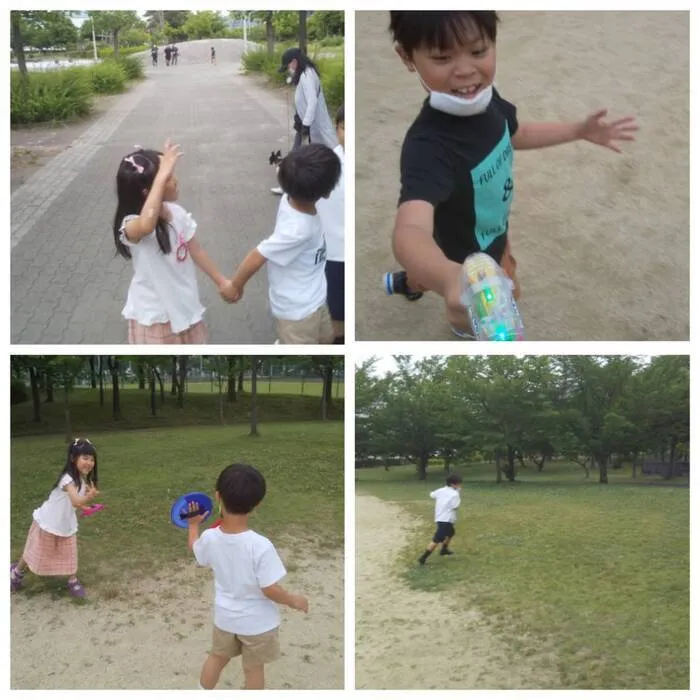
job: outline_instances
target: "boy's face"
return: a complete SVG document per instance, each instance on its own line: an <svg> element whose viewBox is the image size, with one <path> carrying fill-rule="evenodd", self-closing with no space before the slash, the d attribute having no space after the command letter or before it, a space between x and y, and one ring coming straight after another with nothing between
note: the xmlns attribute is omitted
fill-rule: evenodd
<svg viewBox="0 0 700 700"><path fill-rule="evenodd" d="M444 51L436 47L430 48L423 46L416 49L410 57L400 46L395 47L397 52L408 69L412 72L417 72L429 90L468 98L472 98L479 92L493 83L496 70L496 52L494 43L487 38L477 34L472 36L465 44L456 44Z"/></svg>
<svg viewBox="0 0 700 700"><path fill-rule="evenodd" d="M345 131L344 122L339 122L336 127L336 132L338 140L340 145L344 148L344 137Z"/></svg>

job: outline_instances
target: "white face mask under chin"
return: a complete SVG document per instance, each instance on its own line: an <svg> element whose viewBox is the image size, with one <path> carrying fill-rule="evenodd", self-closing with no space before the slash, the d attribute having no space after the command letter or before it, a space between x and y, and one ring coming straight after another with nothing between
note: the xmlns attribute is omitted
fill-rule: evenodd
<svg viewBox="0 0 700 700"><path fill-rule="evenodd" d="M493 93L493 84L489 85L472 98L460 97L452 94L430 90L416 70L419 81L430 94L429 104L435 109L442 112L456 116L463 117L472 116L485 112L492 99Z"/></svg>

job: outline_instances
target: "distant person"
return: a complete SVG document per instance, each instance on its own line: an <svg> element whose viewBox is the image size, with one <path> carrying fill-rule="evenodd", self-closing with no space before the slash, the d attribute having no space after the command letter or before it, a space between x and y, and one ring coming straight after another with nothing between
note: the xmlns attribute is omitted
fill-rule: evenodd
<svg viewBox="0 0 700 700"><path fill-rule="evenodd" d="M344 107L340 106L336 116L336 132L339 143L334 150L341 163L341 175L337 185L327 199L322 198L317 203L316 207L320 217L326 241L327 251L325 270L327 285L327 298L334 334L334 344L344 344L344 234L345 226L344 221L345 201L344 178Z"/></svg>
<svg viewBox="0 0 700 700"><path fill-rule="evenodd" d="M297 148L304 143L322 143L332 149L338 145L335 130L327 108L318 70L314 63L298 48L290 48L283 53L281 60L280 73L288 72L291 84L296 86L294 98L295 107L294 122L295 137L293 149ZM275 194L282 194L281 188L275 186L270 190Z"/></svg>
<svg viewBox="0 0 700 700"><path fill-rule="evenodd" d="M152 65L157 67L158 63L158 47L154 44L151 49Z"/></svg>
<svg viewBox="0 0 700 700"><path fill-rule="evenodd" d="M327 285L325 273L326 245L323 229L316 205L320 199L329 197L339 181L341 170L340 159L331 149L319 142L292 150L280 163L278 178L285 194L280 201L274 231L245 257L233 277L228 292L222 295L234 303L241 298L246 284L263 266L267 264L270 309L274 319L278 342L284 344L332 344L334 339L333 327L327 305Z"/></svg>
<svg viewBox="0 0 700 700"><path fill-rule="evenodd" d="M279 632L280 616L277 604L308 613L308 601L304 595L289 592L279 584L287 572L272 542L249 527L249 517L266 495L266 483L262 474L254 467L244 464L231 464L218 475L215 496L221 512L221 523L199 534L199 527L208 514L204 513L190 518L188 524L188 546L200 566L212 569L214 581L213 632L211 648L201 671L199 689L215 689L224 668L233 657L240 656L245 680L244 689L265 689L265 665L280 658Z"/></svg>
<svg viewBox="0 0 700 700"><path fill-rule="evenodd" d="M172 49L171 65L177 65L178 61L179 48L173 44Z"/></svg>
<svg viewBox="0 0 700 700"><path fill-rule="evenodd" d="M97 457L95 448L89 440L77 437L68 448L66 462L44 503L33 512L33 518L22 556L10 568L11 591L17 591L22 587L26 568L38 576L68 576L68 593L74 598L84 598L87 594L77 577L78 559L77 538L78 524L76 509L87 509L87 504L99 494L97 474Z"/></svg>
<svg viewBox="0 0 700 700"><path fill-rule="evenodd" d="M179 192L174 170L181 153L178 146L167 140L163 152L139 148L122 159L116 176L118 203L113 224L114 241L118 254L133 263L133 275L122 314L128 324L128 343L133 344L201 344L207 342L207 330L204 320L205 309L200 301L195 266L209 276L222 293L229 283L220 273L199 242L196 223L190 213L177 203Z"/></svg>
<svg viewBox="0 0 700 700"><path fill-rule="evenodd" d="M165 47L164 51L166 63L166 66L170 66L171 60L172 49L170 45L169 45Z"/></svg>
<svg viewBox="0 0 700 700"><path fill-rule="evenodd" d="M435 499L435 520L437 527L431 543L418 560L422 566L438 545L442 544L440 556L454 554L448 547L455 534L454 524L457 518L457 510L461 503L460 492L462 485L462 477L453 474L447 477L445 486L430 493L430 497Z"/></svg>
<svg viewBox="0 0 700 700"><path fill-rule="evenodd" d="M216 51L214 46L211 46L211 64L217 65L216 64Z"/></svg>

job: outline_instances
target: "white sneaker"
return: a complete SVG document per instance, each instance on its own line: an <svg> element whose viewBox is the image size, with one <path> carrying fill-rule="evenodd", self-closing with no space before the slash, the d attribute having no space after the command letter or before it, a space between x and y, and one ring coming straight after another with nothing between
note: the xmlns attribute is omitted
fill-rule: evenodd
<svg viewBox="0 0 700 700"><path fill-rule="evenodd" d="M284 193L281 187L272 187L270 191L274 194L279 195L283 195Z"/></svg>

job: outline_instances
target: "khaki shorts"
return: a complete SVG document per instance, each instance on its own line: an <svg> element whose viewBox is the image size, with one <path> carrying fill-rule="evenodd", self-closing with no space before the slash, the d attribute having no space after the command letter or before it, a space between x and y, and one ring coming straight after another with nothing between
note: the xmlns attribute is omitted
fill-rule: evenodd
<svg viewBox="0 0 700 700"><path fill-rule="evenodd" d="M329 310L325 303L310 315L303 319L294 321L281 319L275 319L275 324L277 335L281 344L332 344L334 336Z"/></svg>
<svg viewBox="0 0 700 700"><path fill-rule="evenodd" d="M242 665L244 669L262 666L275 660L280 657L280 651L278 635L278 628L256 635L240 635L224 631L214 626L210 654L223 657L230 658L242 656Z"/></svg>

